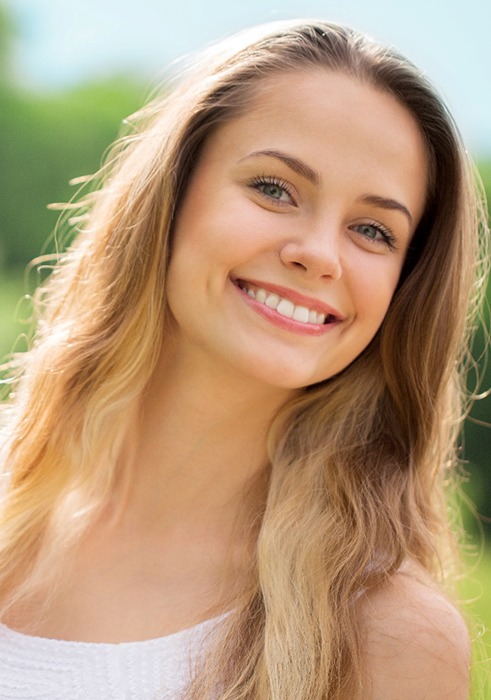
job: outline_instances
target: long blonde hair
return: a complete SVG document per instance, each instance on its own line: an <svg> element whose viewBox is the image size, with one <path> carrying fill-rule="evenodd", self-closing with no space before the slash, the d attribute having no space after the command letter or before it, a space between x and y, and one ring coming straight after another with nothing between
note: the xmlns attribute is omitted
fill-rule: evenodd
<svg viewBox="0 0 491 700"><path fill-rule="evenodd" d="M245 112L262 80L286 71L316 67L339 71L396 97L416 119L426 144L431 175L425 212L416 232L391 307L374 341L348 368L330 380L308 388L277 415L269 436L270 484L249 583L230 618L222 642L206 660L189 689L189 697L228 700L336 700L355 687L359 642L354 603L357 593L388 579L406 558L414 558L437 578L445 568L448 533L443 487L456 463L455 442L463 414L462 372L468 328L483 290L479 233L486 230L469 163L450 115L425 77L405 59L352 30L320 21L275 23L250 30L208 49L185 71L180 83L166 96L156 99L131 119L129 133L113 149L88 194L69 213L78 234L38 293L38 325L32 348L18 362L15 390L2 412L8 437L3 504L0 513L0 600L4 609L26 598L57 571L68 546L104 504L124 476L119 454L127 423L159 357L166 316L165 276L172 245L172 223L202 144L217 126Z"/></svg>

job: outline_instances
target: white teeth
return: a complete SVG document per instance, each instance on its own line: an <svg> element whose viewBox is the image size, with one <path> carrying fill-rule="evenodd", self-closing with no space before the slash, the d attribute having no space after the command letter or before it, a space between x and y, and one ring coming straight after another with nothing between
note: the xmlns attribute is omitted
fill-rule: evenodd
<svg viewBox="0 0 491 700"><path fill-rule="evenodd" d="M305 307L300 306L296 306L292 316L293 320L299 321L305 323L309 323L309 309Z"/></svg>
<svg viewBox="0 0 491 700"><path fill-rule="evenodd" d="M280 298L277 294L271 293L267 296L267 297L265 301L265 305L269 307L269 308L276 309L279 303L280 299Z"/></svg>
<svg viewBox="0 0 491 700"><path fill-rule="evenodd" d="M280 314L288 318L292 318L294 314L295 310L295 305L290 301L286 299L282 298L275 310Z"/></svg>
<svg viewBox="0 0 491 700"><path fill-rule="evenodd" d="M262 288L249 287L247 284L240 282L239 286L247 295L258 302L267 306L272 309L276 310L280 315L302 323L308 323L318 325L323 325L326 320L326 314L321 313L303 306L297 306L289 300L282 297L275 293L269 292Z"/></svg>

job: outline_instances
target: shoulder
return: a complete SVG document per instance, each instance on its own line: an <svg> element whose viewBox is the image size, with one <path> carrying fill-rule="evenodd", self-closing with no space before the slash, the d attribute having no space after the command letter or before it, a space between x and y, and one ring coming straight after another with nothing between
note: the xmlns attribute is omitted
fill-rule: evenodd
<svg viewBox="0 0 491 700"><path fill-rule="evenodd" d="M362 657L364 676L363 700L466 700L468 693L468 683L470 660L470 644L467 628L460 614L437 588L407 573L400 573L377 592L367 594L360 601L360 611L364 634Z"/></svg>

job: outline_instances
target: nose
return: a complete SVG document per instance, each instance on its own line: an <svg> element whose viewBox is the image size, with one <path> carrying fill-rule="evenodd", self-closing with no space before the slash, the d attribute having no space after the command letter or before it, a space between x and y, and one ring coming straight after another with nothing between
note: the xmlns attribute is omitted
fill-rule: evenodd
<svg viewBox="0 0 491 700"><path fill-rule="evenodd" d="M305 234L300 233L295 239L291 239L284 243L280 250L280 258L283 265L293 270L301 271L304 277L314 279L323 278L335 280L341 279L342 271L340 248L340 237L333 231L311 231Z"/></svg>

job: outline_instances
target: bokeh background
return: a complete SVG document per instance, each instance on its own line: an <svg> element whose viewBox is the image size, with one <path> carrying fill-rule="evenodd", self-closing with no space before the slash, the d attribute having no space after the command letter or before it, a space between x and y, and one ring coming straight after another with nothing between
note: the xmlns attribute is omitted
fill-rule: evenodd
<svg viewBox="0 0 491 700"><path fill-rule="evenodd" d="M481 174L490 202L491 194L491 4L488 0L401 0L396 4L391 0L269 0L232 1L218 0L72 0L0 0L0 356L4 357L13 347L22 348L23 319L30 314L22 295L31 291L36 278L25 274L27 262L44 251L49 251L57 216L46 204L66 201L75 193L68 181L98 169L103 152L117 135L122 119L137 109L172 69L176 58L234 31L259 22L315 15L350 24L401 50L430 76L448 103ZM466 558L470 572L462 588L463 597L476 601L469 606L491 630L491 546L491 487L491 408L491 397L475 403L466 425L462 455L466 476L465 491L475 504L479 517L474 517L469 506L462 505L467 532ZM491 373L481 359L482 391L491 388ZM479 358L485 346L483 329L478 332L474 353ZM482 630L491 657L491 632ZM474 390L475 376L469 382Z"/></svg>

